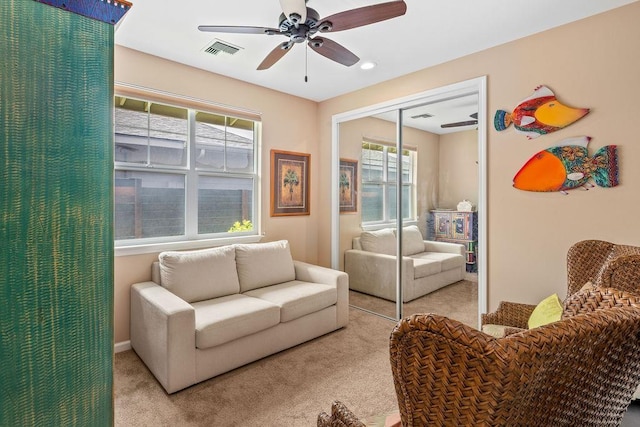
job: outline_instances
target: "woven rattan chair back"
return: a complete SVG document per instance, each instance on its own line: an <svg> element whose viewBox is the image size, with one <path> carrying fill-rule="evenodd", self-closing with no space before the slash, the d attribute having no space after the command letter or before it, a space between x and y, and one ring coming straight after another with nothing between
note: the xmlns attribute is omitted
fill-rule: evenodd
<svg viewBox="0 0 640 427"><path fill-rule="evenodd" d="M621 245L599 240L585 240L574 244L567 252L567 268L568 284L567 296L577 293L588 281L599 287L611 287L634 293L640 293L640 246Z"/></svg>
<svg viewBox="0 0 640 427"><path fill-rule="evenodd" d="M496 339L454 320L431 314L415 315L400 321L392 333L390 341L391 365L403 427L439 426L616 426L620 424L635 389L640 382L640 304L636 296L610 289L592 289L570 297L568 314L559 322Z"/></svg>

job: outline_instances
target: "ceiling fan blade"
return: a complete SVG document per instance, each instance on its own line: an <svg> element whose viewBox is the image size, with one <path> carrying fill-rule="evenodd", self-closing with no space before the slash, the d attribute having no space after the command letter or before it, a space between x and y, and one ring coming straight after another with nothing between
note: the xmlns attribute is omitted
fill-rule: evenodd
<svg viewBox="0 0 640 427"><path fill-rule="evenodd" d="M405 2L401 0L387 2L349 10L332 15L321 20L320 29L321 32L335 32L363 26L401 16L405 14L407 7ZM323 28L322 23L330 23L330 26Z"/></svg>
<svg viewBox="0 0 640 427"><path fill-rule="evenodd" d="M279 34L283 34L279 29L262 27L236 26L228 26L206 25L202 25L198 26L199 31L208 32L233 33L256 34L265 34L270 35Z"/></svg>
<svg viewBox="0 0 640 427"><path fill-rule="evenodd" d="M292 23L304 23L306 20L307 9L305 0L280 0L280 4L284 14ZM297 21L292 19L292 15L298 15Z"/></svg>
<svg viewBox="0 0 640 427"><path fill-rule="evenodd" d="M443 124L442 123L441 128L448 128L466 126L479 124L477 120L468 120L470 121L466 121L451 123Z"/></svg>
<svg viewBox="0 0 640 427"><path fill-rule="evenodd" d="M314 51L334 61L347 66L353 65L359 61L359 57L338 43L323 37L317 37L310 40L308 44Z"/></svg>
<svg viewBox="0 0 640 427"><path fill-rule="evenodd" d="M289 42L285 42L280 44L270 52L260 64L257 68L257 70L264 70L269 68L282 58L283 56L291 50L293 43Z"/></svg>

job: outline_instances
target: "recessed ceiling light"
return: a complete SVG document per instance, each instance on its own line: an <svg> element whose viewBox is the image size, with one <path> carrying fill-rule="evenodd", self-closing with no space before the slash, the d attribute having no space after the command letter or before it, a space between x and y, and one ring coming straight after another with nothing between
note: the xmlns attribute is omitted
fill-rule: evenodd
<svg viewBox="0 0 640 427"><path fill-rule="evenodd" d="M361 69L364 70L369 70L374 68L377 64L373 62L369 61L364 61L360 66Z"/></svg>

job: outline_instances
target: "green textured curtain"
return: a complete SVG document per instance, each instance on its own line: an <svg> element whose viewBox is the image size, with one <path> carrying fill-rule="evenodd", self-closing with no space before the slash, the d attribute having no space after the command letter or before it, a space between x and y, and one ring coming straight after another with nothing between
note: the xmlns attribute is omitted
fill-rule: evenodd
<svg viewBox="0 0 640 427"><path fill-rule="evenodd" d="M112 161L113 55L113 26L30 0L0 0L0 426L105 426L113 424L113 278Z"/></svg>

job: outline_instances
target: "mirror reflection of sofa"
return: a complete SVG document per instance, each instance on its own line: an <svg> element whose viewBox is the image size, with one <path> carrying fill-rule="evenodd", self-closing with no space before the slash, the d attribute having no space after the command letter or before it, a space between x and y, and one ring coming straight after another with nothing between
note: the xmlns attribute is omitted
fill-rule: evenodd
<svg viewBox="0 0 640 427"><path fill-rule="evenodd" d="M403 302L408 302L463 279L465 274L465 250L462 244L424 240L417 226L403 227ZM394 229L389 228L375 231L366 231L352 240L352 249L345 251L344 270L349 276L350 289L392 301L396 301L396 233Z"/></svg>

